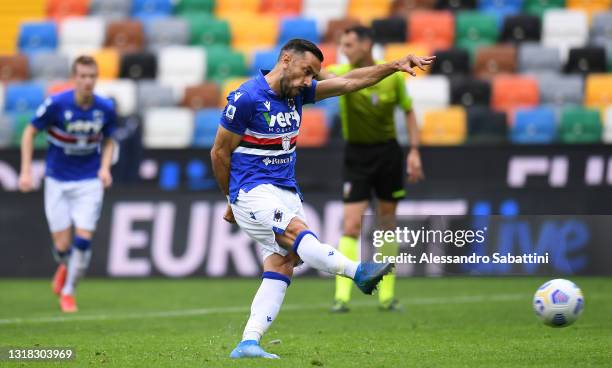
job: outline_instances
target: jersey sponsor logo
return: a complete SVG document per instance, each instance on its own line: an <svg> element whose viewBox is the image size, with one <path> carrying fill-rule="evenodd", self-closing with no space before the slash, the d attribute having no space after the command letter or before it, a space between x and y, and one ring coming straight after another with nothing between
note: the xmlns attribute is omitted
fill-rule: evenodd
<svg viewBox="0 0 612 368"><path fill-rule="evenodd" d="M292 162L292 157L290 156L291 157L281 158L275 158L265 157L262 161L266 166L273 165L275 165L288 164Z"/></svg>
<svg viewBox="0 0 612 368"><path fill-rule="evenodd" d="M228 119L233 120L234 116L235 116L236 108L235 106L230 104L231 105L228 105L226 112L226 114L225 114Z"/></svg>
<svg viewBox="0 0 612 368"><path fill-rule="evenodd" d="M72 122L66 121L65 124L65 132L72 134L98 134L102 128L102 123L98 121L77 120Z"/></svg>
<svg viewBox="0 0 612 368"><path fill-rule="evenodd" d="M270 115L267 111L263 113L265 119L270 129L273 129L277 124L280 128L293 127L291 126L300 127L301 118L297 111L295 110L291 112L280 112L274 115Z"/></svg>

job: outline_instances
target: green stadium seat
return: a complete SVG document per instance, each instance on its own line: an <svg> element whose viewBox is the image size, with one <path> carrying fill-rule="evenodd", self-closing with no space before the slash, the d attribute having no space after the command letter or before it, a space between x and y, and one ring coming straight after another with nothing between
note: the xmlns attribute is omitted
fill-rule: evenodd
<svg viewBox="0 0 612 368"><path fill-rule="evenodd" d="M190 26L190 44L195 45L209 46L214 45L229 45L231 39L230 28L227 21L215 18L209 14L203 13L195 13L191 14L187 14L183 16L188 22Z"/></svg>
<svg viewBox="0 0 612 368"><path fill-rule="evenodd" d="M566 107L562 113L560 127L560 141L564 143L580 144L591 143L597 143L601 142L602 136L602 124L599 110L580 107Z"/></svg>
<svg viewBox="0 0 612 368"><path fill-rule="evenodd" d="M31 121L35 114L35 111L25 111L27 112L22 112L10 114L10 118L12 125L12 143L13 147L20 147L21 143L22 134L25 129ZM44 131L40 131L36 136L34 142L34 148L46 148L47 146L46 134Z"/></svg>
<svg viewBox="0 0 612 368"><path fill-rule="evenodd" d="M541 17L546 11L550 9L561 8L565 8L566 0L524 0L523 7L524 12Z"/></svg>
<svg viewBox="0 0 612 368"><path fill-rule="evenodd" d="M463 11L457 13L455 23L455 46L468 50L473 61L477 50L479 47L492 45L496 43L498 37L499 29L495 15L482 13L475 11Z"/></svg>
<svg viewBox="0 0 612 368"><path fill-rule="evenodd" d="M214 10L215 4L215 0L179 0L174 9L176 14L185 15L196 13L207 13L212 14Z"/></svg>
<svg viewBox="0 0 612 368"><path fill-rule="evenodd" d="M217 46L206 47L207 57L207 73L206 80L212 80L218 83L222 83L226 79L233 77L243 76L247 74L247 70L244 56L242 53L235 51L228 47L215 45Z"/></svg>

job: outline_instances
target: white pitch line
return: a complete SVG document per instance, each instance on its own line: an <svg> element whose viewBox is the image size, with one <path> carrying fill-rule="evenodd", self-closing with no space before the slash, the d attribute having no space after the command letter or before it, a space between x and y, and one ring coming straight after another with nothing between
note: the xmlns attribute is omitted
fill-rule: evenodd
<svg viewBox="0 0 612 368"><path fill-rule="evenodd" d="M230 306L228 307L221 307L194 309L190 309L167 311L160 311L137 313L115 314L77 315L55 316L51 316L27 318L18 318L0 319L0 325L11 325L45 323L71 322L104 321L131 319L168 318L217 314L246 313L250 310L250 306ZM493 294L491 295L473 295L450 297L442 297L414 298L406 301L405 304L410 305L453 304L458 304L484 302L496 302L518 300L525 298L525 294ZM328 304L316 304L312 305L292 304L282 306L282 310L304 310L323 309L328 307ZM367 306L376 305L376 302L366 301L360 302L353 302L352 305Z"/></svg>

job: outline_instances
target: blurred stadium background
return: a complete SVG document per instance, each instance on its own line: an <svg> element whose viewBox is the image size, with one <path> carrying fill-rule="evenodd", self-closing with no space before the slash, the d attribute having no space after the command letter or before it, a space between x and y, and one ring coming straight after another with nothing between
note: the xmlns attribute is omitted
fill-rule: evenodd
<svg viewBox="0 0 612 368"><path fill-rule="evenodd" d="M372 26L376 35L376 58L395 59L407 53L438 55L434 68L406 81L421 126L426 182L408 187L408 199L399 206L402 214L610 214L612 197L612 72L612 13L610 0L407 0L403 1L329 0L21 0L17 2L0 0L0 244L9 252L0 258L0 276L48 276L53 268L52 257L42 256L50 246L40 191L25 195L17 193L19 158L18 146L22 131L45 96L70 87L69 64L78 54L91 53L99 64L98 92L116 99L122 124L117 134L121 155L113 170L115 185L106 195L103 215L94 241L95 257L89 274L99 276L257 276L260 271L256 250L245 235L221 221L224 204L211 174L209 152L226 95L258 70L274 66L280 44L296 36L319 43L325 55L325 65L344 62L335 42L345 27L359 23ZM342 138L336 99L329 99L304 110L297 175L305 194L311 226L333 245L340 235ZM537 227L529 244L517 244L525 249L550 249L569 262L576 262L575 267L521 270L530 273L611 273L599 257L605 249L557 250L552 242L539 241ZM43 133L37 139L36 186L40 189L45 141ZM408 144L402 113L398 113L396 125L401 144ZM441 274L439 269L403 269L402 274Z"/></svg>

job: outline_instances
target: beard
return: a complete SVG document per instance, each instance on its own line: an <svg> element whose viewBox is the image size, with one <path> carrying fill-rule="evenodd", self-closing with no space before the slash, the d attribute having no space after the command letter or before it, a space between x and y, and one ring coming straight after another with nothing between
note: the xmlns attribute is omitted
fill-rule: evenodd
<svg viewBox="0 0 612 368"><path fill-rule="evenodd" d="M284 98L291 98L296 96L300 93L302 88L298 87L292 87L287 81L286 77L281 77L280 82L281 97Z"/></svg>

